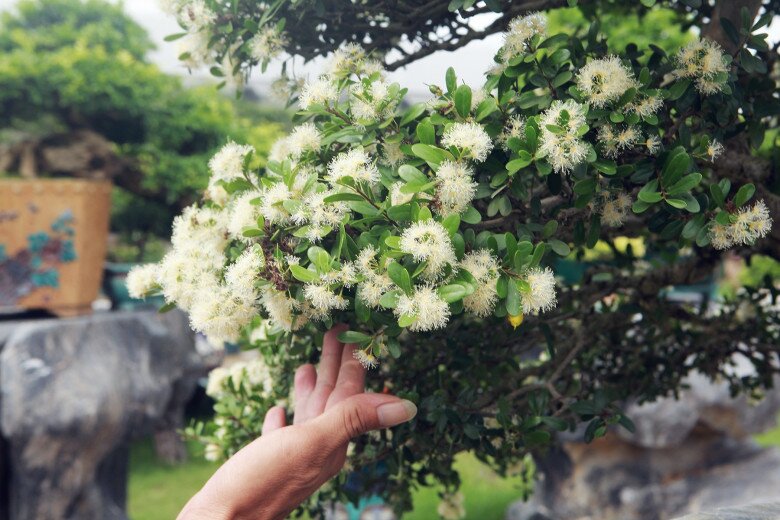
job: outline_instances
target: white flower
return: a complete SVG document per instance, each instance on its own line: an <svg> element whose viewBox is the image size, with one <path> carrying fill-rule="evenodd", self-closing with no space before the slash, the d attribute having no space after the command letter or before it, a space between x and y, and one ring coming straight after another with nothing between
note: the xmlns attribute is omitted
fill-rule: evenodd
<svg viewBox="0 0 780 520"><path fill-rule="evenodd" d="M224 386L230 375L230 373L228 369L221 367L217 367L209 372L207 384L205 392L210 397L217 399L224 395Z"/></svg>
<svg viewBox="0 0 780 520"><path fill-rule="evenodd" d="M555 289L555 280L553 272L549 267L542 269L537 267L529 269L525 275L526 280L530 287L529 291L521 291L521 301L524 314L543 312L551 310L555 307L557 303Z"/></svg>
<svg viewBox="0 0 780 520"><path fill-rule="evenodd" d="M243 165L246 155L255 151L253 147L249 145L240 145L234 142L230 141L218 152L213 156L209 162L209 167L212 173L211 183L221 180L228 181L243 176Z"/></svg>
<svg viewBox="0 0 780 520"><path fill-rule="evenodd" d="M376 308L380 306L380 300L385 293L392 289L394 284L387 274L377 274L372 272L365 276L364 280L358 284L356 293L358 298L362 300L369 308Z"/></svg>
<svg viewBox="0 0 780 520"><path fill-rule="evenodd" d="M296 300L287 296L285 292L279 291L272 289L268 289L263 292L261 298L261 303L266 310L272 323L277 326L287 331L293 331L298 329L306 323L306 316L294 314L299 312L301 307L300 303Z"/></svg>
<svg viewBox="0 0 780 520"><path fill-rule="evenodd" d="M454 147L460 150L466 156L471 158L477 162L483 162L487 157L493 146L490 136L485 131L482 126L477 123L471 122L462 123L456 122L447 128L442 138L442 144L446 147Z"/></svg>
<svg viewBox="0 0 780 520"><path fill-rule="evenodd" d="M205 207L201 208L190 206L174 219L171 241L174 251L190 258L191 262L200 264L200 269L220 269L224 263L224 250L228 242L228 230L229 212Z"/></svg>
<svg viewBox="0 0 780 520"><path fill-rule="evenodd" d="M403 193L400 188L405 184L399 181L392 184L389 191L389 195L391 203L391 205L395 206L404 204L411 201L414 197L414 193Z"/></svg>
<svg viewBox="0 0 780 520"><path fill-rule="evenodd" d="M322 313L326 313L331 310L337 309L342 310L348 306L348 301L342 296L333 292L326 284L320 284L310 283L305 285L304 290L304 296L316 310Z"/></svg>
<svg viewBox="0 0 780 520"><path fill-rule="evenodd" d="M173 303L185 311L191 307L194 298L200 287L204 285L215 286L218 281L216 273L193 257L186 251L182 252L174 249L163 258L159 265L159 280L166 303Z"/></svg>
<svg viewBox="0 0 780 520"><path fill-rule="evenodd" d="M727 249L734 245L734 241L731 232L731 226L722 225L716 222L712 226L709 233L712 246L719 250Z"/></svg>
<svg viewBox="0 0 780 520"><path fill-rule="evenodd" d="M661 144L660 138L656 135L649 135L646 140L644 144L649 154L654 155L659 151Z"/></svg>
<svg viewBox="0 0 780 520"><path fill-rule="evenodd" d="M228 267L225 272L225 282L235 294L249 301L255 301L258 297L258 289L256 285L261 271L264 265L264 255L260 246L255 244L242 252L238 257L235 262Z"/></svg>
<svg viewBox="0 0 780 520"><path fill-rule="evenodd" d="M290 216L288 212L283 206L283 202L291 199L292 194L287 186L284 182L278 182L263 190L262 201L259 207L259 211L268 223L277 224L284 224L289 220Z"/></svg>
<svg viewBox="0 0 780 520"><path fill-rule="evenodd" d="M400 239L400 249L405 253L411 255L418 262L426 262L427 266L421 275L427 279L434 279L439 276L447 264L454 265L456 261L455 253L447 230L439 223L433 220L415 222L404 230Z"/></svg>
<svg viewBox="0 0 780 520"><path fill-rule="evenodd" d="M473 293L465 297L463 301L466 310L479 317L485 317L492 312L497 300L497 292L496 285L499 274L499 264L497 260L489 250L482 249L470 252L466 254L460 264L461 268L469 272L476 280L479 285Z"/></svg>
<svg viewBox="0 0 780 520"><path fill-rule="evenodd" d="M339 97L339 91L334 81L328 76L321 76L313 80L306 82L302 88L299 100L300 109L306 110L315 105L326 105L337 101Z"/></svg>
<svg viewBox="0 0 780 520"><path fill-rule="evenodd" d="M188 68L195 68L201 66L209 60L210 52L208 46L208 37L202 32L190 33L176 41L177 56L187 56L183 61Z"/></svg>
<svg viewBox="0 0 780 520"><path fill-rule="evenodd" d="M210 443L205 446L204 451L204 459L210 462L215 462L220 460L223 456L222 449L218 444Z"/></svg>
<svg viewBox="0 0 780 520"><path fill-rule="evenodd" d="M390 117L394 112L396 104L392 99L389 99L390 91L389 85L384 81L379 79L367 85L363 82L354 84L350 91L350 110L353 116L359 121L365 123L374 122L382 118Z"/></svg>
<svg viewBox="0 0 780 520"><path fill-rule="evenodd" d="M255 190L250 190L242 193L239 197L234 200L230 209L230 217L228 225L228 231L232 239L250 242L252 239L243 235L244 230L251 228L257 228L258 224L257 220L260 215L259 207L251 202L262 196L262 192Z"/></svg>
<svg viewBox="0 0 780 520"><path fill-rule="evenodd" d="M528 45L533 36L538 34L543 35L546 29L546 18L540 13L533 13L523 17L517 17L510 21L507 32L504 35L504 43L499 52L503 61L506 62L519 55L526 54L529 49Z"/></svg>
<svg viewBox="0 0 780 520"><path fill-rule="evenodd" d="M638 84L634 78L631 70L624 66L617 56L607 56L607 57L590 61L578 72L576 80L578 88L593 106L600 108L619 99L627 90L638 87Z"/></svg>
<svg viewBox="0 0 780 520"><path fill-rule="evenodd" d="M190 311L190 322L193 329L202 332L211 340L217 342L236 342L239 338L241 329L251 321L257 311L253 304L255 299L244 294L236 292L231 287L220 285L215 287L204 286L196 295L195 300Z"/></svg>
<svg viewBox="0 0 780 520"><path fill-rule="evenodd" d="M377 367L379 363L376 357L370 349L362 350L364 349L356 349L353 354L354 358L367 370L372 369Z"/></svg>
<svg viewBox="0 0 780 520"><path fill-rule="evenodd" d="M611 199L604 202L601 212L601 222L610 227L620 227L623 223L627 215L625 211L621 211L616 201Z"/></svg>
<svg viewBox="0 0 780 520"><path fill-rule="evenodd" d="M262 28L249 42L249 50L251 57L260 62L274 58L282 52L288 43L288 41L285 33L277 31L275 26L267 25Z"/></svg>
<svg viewBox="0 0 780 520"><path fill-rule="evenodd" d="M180 20L186 27L194 31L198 31L214 23L217 17L215 13L208 8L204 0L190 0L183 8L180 13Z"/></svg>
<svg viewBox="0 0 780 520"><path fill-rule="evenodd" d="M546 156L548 161L556 172L568 172L585 160L588 153L588 147L578 136L579 129L586 124L586 107L570 99L564 102L558 100L554 101L549 109L543 113L540 121L541 133L541 140L540 151ZM551 126L558 127L562 130L558 133L550 130Z"/></svg>
<svg viewBox="0 0 780 520"><path fill-rule="evenodd" d="M723 145L718 141L713 139L709 143L707 147L706 153L709 157L712 162L721 155L724 149Z"/></svg>
<svg viewBox="0 0 780 520"><path fill-rule="evenodd" d="M390 142L386 141L382 143L383 157L383 163L389 166L394 166L405 160L405 155L401 149L401 142Z"/></svg>
<svg viewBox="0 0 780 520"><path fill-rule="evenodd" d="M427 285L416 287L411 297L405 294L400 296L398 303L394 311L397 316L414 316L415 320L408 328L412 331L425 331L437 329L444 327L447 323L450 315L450 310L448 304L440 298L432 286Z"/></svg>
<svg viewBox="0 0 780 520"><path fill-rule="evenodd" d="M363 149L355 148L346 152L342 152L333 159L328 166L328 175L326 178L331 184L335 184L340 180L346 177L350 177L356 181L366 182L371 185L378 183L380 178L378 170L376 166L368 155Z"/></svg>
<svg viewBox="0 0 780 520"><path fill-rule="evenodd" d="M348 43L341 48L335 51L329 62L328 67L329 73L337 77L345 77L354 73L358 73L363 70L364 63L366 59L366 54L364 50L360 45L353 43ZM372 64L371 67L376 67L376 64Z"/></svg>
<svg viewBox="0 0 780 520"><path fill-rule="evenodd" d="M460 214L468 208L476 193L477 183L472 180L473 171L460 163L449 161L444 161L440 165L436 175L437 182L436 189L436 199L438 203L435 208L441 215Z"/></svg>
<svg viewBox="0 0 780 520"><path fill-rule="evenodd" d="M647 96L628 105L628 109L640 116L647 117L657 112L663 105L663 99L657 96Z"/></svg>
<svg viewBox="0 0 780 520"><path fill-rule="evenodd" d="M719 77L729 71L728 61L726 56L719 44L711 40L705 39L691 42L679 51L676 57L678 68L674 71L674 75L680 78L687 78L694 79L698 90L704 95L709 95L721 91L725 82Z"/></svg>
<svg viewBox="0 0 780 520"><path fill-rule="evenodd" d="M444 520L460 520L466 516L466 511L464 505L463 506L464 499L462 494L458 492L453 494L449 493L444 495L437 508L438 515Z"/></svg>
<svg viewBox="0 0 780 520"><path fill-rule="evenodd" d="M141 299L158 287L159 266L156 264L146 264L139 266L134 266L127 275L126 279L126 283L129 295L133 298Z"/></svg>
<svg viewBox="0 0 780 520"><path fill-rule="evenodd" d="M239 388L242 384L252 390L252 392L266 398L271 396L273 389L273 379L269 368L262 358L257 357L244 362L236 362L231 366L229 371L234 387Z"/></svg>
<svg viewBox="0 0 780 520"><path fill-rule="evenodd" d="M313 123L308 122L294 128L288 139L292 151L291 155L297 159L303 153L310 151L316 151L320 148L322 140L321 134Z"/></svg>

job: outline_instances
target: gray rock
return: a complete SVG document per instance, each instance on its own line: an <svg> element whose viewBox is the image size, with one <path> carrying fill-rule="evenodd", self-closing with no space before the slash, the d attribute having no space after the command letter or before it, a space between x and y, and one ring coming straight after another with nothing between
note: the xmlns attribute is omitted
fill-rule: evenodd
<svg viewBox="0 0 780 520"><path fill-rule="evenodd" d="M541 512L554 520L597 517L601 520L658 520L725 507L734 507L776 500L780 489L780 449L758 447L749 436L774 426L780 407L780 380L760 403L751 402L743 396L732 398L725 383L714 383L696 374L688 378L689 389L681 392L680 400L669 398L641 405L629 405L626 410L636 426L634 434L618 428L590 444L582 442L582 432L561 436L562 445L537 458L540 477L535 490L533 507L513 505L507 513L506 519L523 519L531 513ZM704 515L692 518L721 518ZM744 368L736 366L737 373Z"/></svg>
<svg viewBox="0 0 780 520"><path fill-rule="evenodd" d="M8 519L34 519L124 520L129 439L152 433L162 424L165 429L180 423L183 404L203 370L186 318L182 313L141 312L100 314L72 319L23 322L6 335L0 358L0 432L7 444L10 466L8 483Z"/></svg>
<svg viewBox="0 0 780 520"><path fill-rule="evenodd" d="M780 519L780 503L767 503L735 508L724 508L702 513L697 513L678 518L677 520L775 520Z"/></svg>

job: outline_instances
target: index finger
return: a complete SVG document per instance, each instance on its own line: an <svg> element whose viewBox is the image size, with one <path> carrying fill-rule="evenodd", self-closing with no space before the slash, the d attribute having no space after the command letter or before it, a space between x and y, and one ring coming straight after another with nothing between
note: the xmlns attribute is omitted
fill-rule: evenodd
<svg viewBox="0 0 780 520"><path fill-rule="evenodd" d="M343 350L340 367L337 380L335 387L326 404L326 410L332 406L354 395L365 392L365 376L366 372L364 368L354 356L356 348L356 344L347 344Z"/></svg>

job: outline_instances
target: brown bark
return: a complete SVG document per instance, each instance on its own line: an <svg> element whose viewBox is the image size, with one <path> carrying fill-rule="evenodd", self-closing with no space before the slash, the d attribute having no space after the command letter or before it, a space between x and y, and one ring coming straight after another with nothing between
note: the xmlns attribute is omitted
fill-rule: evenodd
<svg viewBox="0 0 780 520"><path fill-rule="evenodd" d="M718 0L714 8L711 20L702 30L702 34L706 37L718 42L728 53L733 54L738 48L725 32L720 21L723 18L730 21L738 30L741 24L741 11L744 6L747 9L752 21L756 19L763 0Z"/></svg>

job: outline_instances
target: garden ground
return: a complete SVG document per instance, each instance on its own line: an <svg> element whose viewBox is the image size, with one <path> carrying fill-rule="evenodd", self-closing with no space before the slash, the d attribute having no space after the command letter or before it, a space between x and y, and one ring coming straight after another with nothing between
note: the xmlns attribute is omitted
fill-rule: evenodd
<svg viewBox="0 0 780 520"><path fill-rule="evenodd" d="M132 447L128 511L132 520L169 520L175 517L186 502L203 484L218 466L199 457L200 450L195 443L189 445L191 459L181 466L168 466L155 459L150 441L141 441ZM501 520L508 505L520 497L523 486L519 478L502 479L481 463L472 454L459 457L456 466L463 480L462 490L468 514L466 520ZM427 520L437 518L436 509L439 501L436 488L423 488L414 493L414 511L404 516L404 520ZM756 437L758 444L780 446L780 426Z"/></svg>

